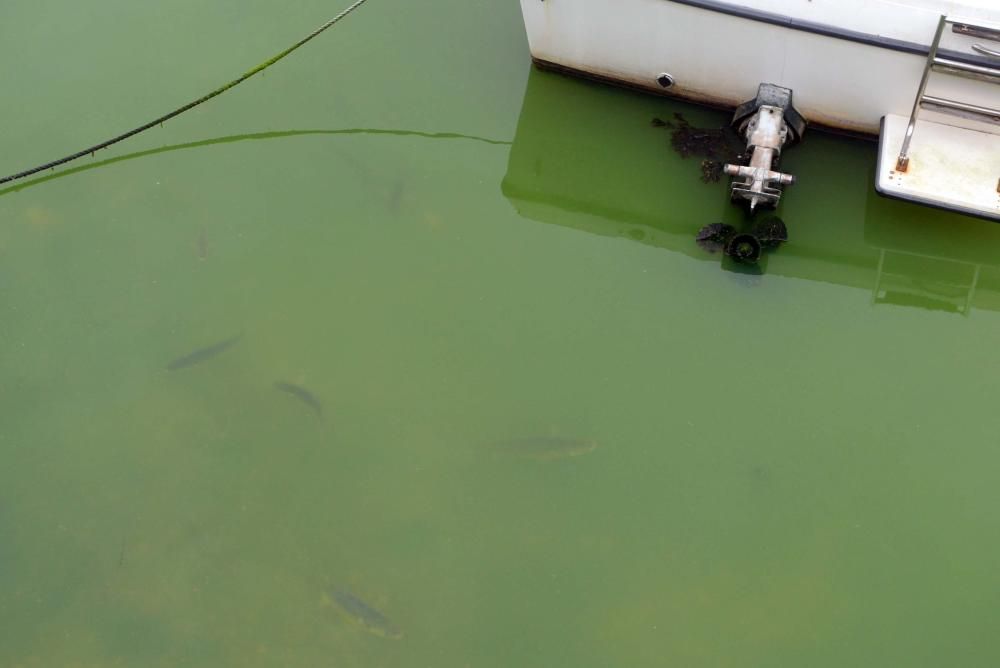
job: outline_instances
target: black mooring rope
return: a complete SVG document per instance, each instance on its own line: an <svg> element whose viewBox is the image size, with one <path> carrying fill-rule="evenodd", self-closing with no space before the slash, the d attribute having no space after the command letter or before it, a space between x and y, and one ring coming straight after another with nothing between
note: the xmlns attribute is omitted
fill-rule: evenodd
<svg viewBox="0 0 1000 668"><path fill-rule="evenodd" d="M280 53L213 91L173 111L136 128L110 139L67 156L12 175L0 178L0 184L10 182L64 164L113 145L173 118L223 93L282 59L332 26L368 0L356 0L353 4L293 45Z"/></svg>

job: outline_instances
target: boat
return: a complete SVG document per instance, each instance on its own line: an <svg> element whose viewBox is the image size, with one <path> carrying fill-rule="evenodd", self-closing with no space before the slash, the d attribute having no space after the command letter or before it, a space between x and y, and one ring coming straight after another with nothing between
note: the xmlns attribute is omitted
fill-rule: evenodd
<svg viewBox="0 0 1000 668"><path fill-rule="evenodd" d="M780 156L785 147L803 139L806 127L813 126L879 138L876 188L879 194L1000 222L1000 87L1000 1L990 0L520 0L532 60L540 67L733 110L733 124L748 141L744 160L725 164L725 173L732 177L730 196L752 209L778 206L784 187L794 184L795 176L779 171Z"/></svg>

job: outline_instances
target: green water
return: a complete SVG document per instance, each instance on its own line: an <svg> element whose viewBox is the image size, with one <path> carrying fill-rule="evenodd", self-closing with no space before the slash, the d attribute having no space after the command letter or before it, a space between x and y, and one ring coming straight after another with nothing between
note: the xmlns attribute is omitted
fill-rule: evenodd
<svg viewBox="0 0 1000 668"><path fill-rule="evenodd" d="M723 114L532 71L516 2L421 2L376 0L262 76L164 126L55 174L0 193L0 667L49 666L688 666L692 667L997 666L996 618L1000 602L997 380L1000 369L1000 226L881 199L871 190L875 146L811 133L782 166L800 177L781 206L792 240L767 258L762 276L740 274L696 246L693 234L708 221L741 222L722 184L702 184L695 159L681 160L649 120L682 111L694 123L721 126ZM264 1L46 3L8 0L0 30L1 173L11 173L105 138L196 97L268 57L340 10L314 0L288 8ZM330 601L330 587L345 588L399 627L399 640L372 633ZM503 440L592 439L599 447L556 459L507 456ZM168 372L169 361L241 333L234 347L195 366ZM306 387L322 404L322 415L274 382Z"/></svg>

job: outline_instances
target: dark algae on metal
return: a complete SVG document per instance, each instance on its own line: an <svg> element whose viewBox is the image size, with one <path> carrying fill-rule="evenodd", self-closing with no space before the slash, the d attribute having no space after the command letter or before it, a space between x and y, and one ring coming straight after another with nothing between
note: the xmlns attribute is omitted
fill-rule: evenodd
<svg viewBox="0 0 1000 668"><path fill-rule="evenodd" d="M730 257L739 262L755 264L760 258L761 254L761 243L753 234L747 233L735 234L729 241L726 247L726 254Z"/></svg>
<svg viewBox="0 0 1000 668"><path fill-rule="evenodd" d="M707 251L713 253L723 250L725 255L740 263L755 264L761 259L762 251L766 249L775 249L788 239L787 229L783 221L776 216L770 216L754 223L747 232L738 232L733 226L722 223L712 223L701 228L695 237L698 245Z"/></svg>
<svg viewBox="0 0 1000 668"><path fill-rule="evenodd" d="M727 246L728 242L736 233L735 228L727 224L721 223L712 223L701 228L696 237L697 244L710 253L714 253L724 249Z"/></svg>
<svg viewBox="0 0 1000 668"><path fill-rule="evenodd" d="M761 220L754 224L751 231L765 248L775 248L789 239L787 229L783 221L776 216L771 216Z"/></svg>
<svg viewBox="0 0 1000 668"><path fill-rule="evenodd" d="M321 402L312 392L301 386L291 383L280 381L274 382L274 387L278 390L291 395L311 408L318 416L322 417L323 409Z"/></svg>
<svg viewBox="0 0 1000 668"><path fill-rule="evenodd" d="M679 113L674 113L674 121L665 121L655 117L651 124L655 127L665 128L671 130L671 146L683 159L694 156L703 158L700 164L702 181L708 183L717 182L721 179L724 163L745 164L745 143L733 129L727 125L720 128L702 128L693 126Z"/></svg>
<svg viewBox="0 0 1000 668"><path fill-rule="evenodd" d="M215 357L231 348L242 339L243 333L197 350L178 358L168 363L167 369L172 371L181 369L196 365Z"/></svg>
<svg viewBox="0 0 1000 668"><path fill-rule="evenodd" d="M399 639L403 637L403 632L382 613L347 590L336 587L329 587L327 593L332 601L355 622L371 633L390 639Z"/></svg>

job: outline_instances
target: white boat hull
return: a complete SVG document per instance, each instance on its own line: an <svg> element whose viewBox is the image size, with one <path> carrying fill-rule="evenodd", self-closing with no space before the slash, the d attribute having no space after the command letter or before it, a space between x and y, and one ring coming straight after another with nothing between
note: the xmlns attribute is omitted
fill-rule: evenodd
<svg viewBox="0 0 1000 668"><path fill-rule="evenodd" d="M883 115L909 115L922 74L926 53L940 14L956 9L977 20L1000 21L1000 2L991 10L988 0L957 2L858 0L814 0L794 3L775 0L744 0L738 5L726 2L694 3L715 5L715 9L669 0L520 0L533 60L541 65L562 68L614 82L718 106L733 107L755 97L759 83L771 83L793 90L795 106L810 123L858 133L877 134ZM949 77L937 87L935 94L985 106L997 106L997 89L969 80ZM666 91L656 81L661 72L669 74L675 83ZM956 48L969 47L975 39L954 35ZM728 10L758 12L757 19L730 14ZM786 23L774 19L780 11L790 14Z"/></svg>

